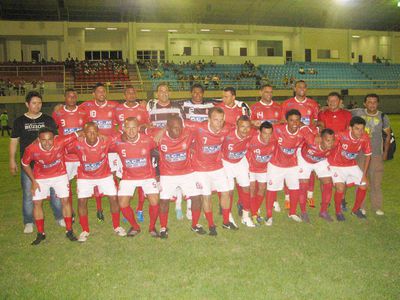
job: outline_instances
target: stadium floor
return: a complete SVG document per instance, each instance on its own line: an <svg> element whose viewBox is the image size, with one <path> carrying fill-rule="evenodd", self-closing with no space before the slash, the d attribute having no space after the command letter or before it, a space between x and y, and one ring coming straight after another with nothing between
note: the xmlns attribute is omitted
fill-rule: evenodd
<svg viewBox="0 0 400 300"><path fill-rule="evenodd" d="M86 244L70 243L65 237L63 229L55 225L49 206L45 204L47 241L36 247L29 245L35 236L22 234L21 211L21 191L18 177L10 177L8 170L8 138L0 138L0 166L3 171L0 176L1 183L0 206L0 299L7 299L65 299L75 297L97 299L123 298L204 299L266 298L279 299L400 299L400 212L398 198L400 191L400 152L396 153L396 159L386 163L383 187L385 216L379 217L369 212L367 221L361 221L345 213L347 221L343 223L334 222L329 224L318 218L318 209L310 209L312 224L297 224L287 218L284 212L274 214L274 223L273 227L246 228L242 225L237 233L221 229L221 217L215 211L218 237L196 236L190 229L189 220L176 221L173 203L170 207L169 240L152 239L146 232L148 216L142 226L143 232L135 238L120 238L113 233L110 214L106 214L105 224L98 224L95 217L95 201L90 202L89 220L92 232ZM400 137L400 115L389 116L396 134ZM348 202L353 203L354 193L351 189L347 195ZM80 225L74 224L75 231L80 233ZM105 211L109 211L107 203L103 200ZM202 217L201 224L207 224ZM282 203L282 193L278 197ZM234 210L236 220L240 221Z"/></svg>

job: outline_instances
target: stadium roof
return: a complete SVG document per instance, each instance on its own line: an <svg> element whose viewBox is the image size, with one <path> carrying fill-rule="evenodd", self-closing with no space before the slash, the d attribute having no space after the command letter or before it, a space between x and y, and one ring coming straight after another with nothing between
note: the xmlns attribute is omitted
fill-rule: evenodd
<svg viewBox="0 0 400 300"><path fill-rule="evenodd" d="M400 31L400 9L397 5L398 0L97 0L1 0L0 5L1 19L6 20L68 21L142 22L151 23L192 23L215 24L246 24L280 26L331 28Z"/></svg>

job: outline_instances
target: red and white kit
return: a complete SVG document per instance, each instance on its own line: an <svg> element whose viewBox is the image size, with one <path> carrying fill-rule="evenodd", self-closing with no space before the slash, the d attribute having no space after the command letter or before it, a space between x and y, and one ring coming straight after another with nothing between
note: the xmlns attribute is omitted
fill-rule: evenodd
<svg viewBox="0 0 400 300"><path fill-rule="evenodd" d="M305 100L304 101L300 101L295 97L285 100L282 104L282 116L284 120L285 116L285 115L289 110L294 109L298 110L301 114L301 122L305 124L306 125L311 125L314 120L315 122L318 118L319 108L319 104L314 100L310 98L305 98Z"/></svg>
<svg viewBox="0 0 400 300"><path fill-rule="evenodd" d="M249 174L251 182L256 181L263 183L267 183L267 166L273 155L275 151L276 145L276 141L272 136L267 145L261 141L260 134L256 134L258 135L254 135L250 141L248 151L246 155L249 165Z"/></svg>
<svg viewBox="0 0 400 300"><path fill-rule="evenodd" d="M119 130L123 129L124 122L127 118L131 117L135 117L138 121L139 125L147 124L151 123L150 122L149 114L146 108L142 106L138 103L135 106L131 107L127 106L126 103L120 103L115 109L115 123L118 124Z"/></svg>
<svg viewBox="0 0 400 300"><path fill-rule="evenodd" d="M271 102L270 104L266 104L261 101L258 102L251 106L251 120L258 120L262 122L268 121L272 124L276 124L280 122L285 117L283 116L282 115L282 109L280 104L276 102L272 101Z"/></svg>

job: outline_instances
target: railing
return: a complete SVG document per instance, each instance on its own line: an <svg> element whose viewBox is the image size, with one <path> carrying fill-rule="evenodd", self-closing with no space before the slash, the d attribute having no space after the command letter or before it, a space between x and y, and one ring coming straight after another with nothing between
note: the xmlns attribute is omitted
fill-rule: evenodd
<svg viewBox="0 0 400 300"><path fill-rule="evenodd" d="M11 78L15 79L15 77L26 80L27 78L32 79L40 80L41 79L45 79L45 77L52 77L56 76L59 77L62 83L65 73L65 69L64 65L17 65L7 64L1 65L0 63L0 78L4 79Z"/></svg>

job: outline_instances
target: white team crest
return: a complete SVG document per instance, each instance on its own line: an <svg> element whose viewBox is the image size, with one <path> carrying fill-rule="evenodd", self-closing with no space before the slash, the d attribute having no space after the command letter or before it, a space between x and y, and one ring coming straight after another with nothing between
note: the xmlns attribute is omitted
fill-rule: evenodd
<svg viewBox="0 0 400 300"><path fill-rule="evenodd" d="M183 142L182 147L185 151L187 149L187 145L188 144L184 143Z"/></svg>
<svg viewBox="0 0 400 300"><path fill-rule="evenodd" d="M342 148L345 150L349 149L348 148L348 145L346 144L342 144Z"/></svg>
<svg viewBox="0 0 400 300"><path fill-rule="evenodd" d="M311 110L307 110L307 114L310 115L311 115Z"/></svg>
<svg viewBox="0 0 400 300"><path fill-rule="evenodd" d="M277 112L275 112L275 117L278 117L279 115L279 113Z"/></svg>

